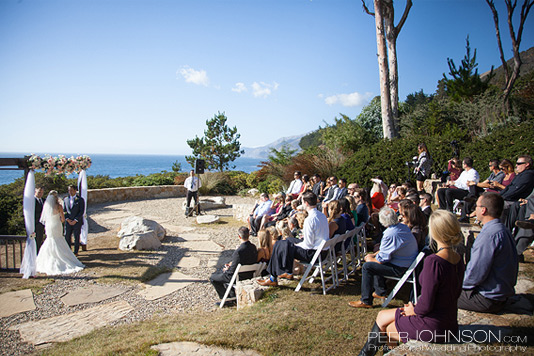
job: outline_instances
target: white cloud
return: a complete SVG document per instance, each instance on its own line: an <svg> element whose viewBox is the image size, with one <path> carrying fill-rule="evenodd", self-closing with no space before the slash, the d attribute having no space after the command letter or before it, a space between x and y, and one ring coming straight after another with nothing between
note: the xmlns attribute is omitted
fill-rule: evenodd
<svg viewBox="0 0 534 356"><path fill-rule="evenodd" d="M237 82L239 83L236 83L234 88L230 89L233 91L239 93L246 91L248 91L248 90L245 84L241 82Z"/></svg>
<svg viewBox="0 0 534 356"><path fill-rule="evenodd" d="M188 66L183 66L177 73L178 75L178 73L182 75L186 82L195 84L199 85L208 86L209 84L209 79L205 70L196 70Z"/></svg>
<svg viewBox="0 0 534 356"><path fill-rule="evenodd" d="M361 94L357 92L346 94L340 94L329 96L324 99L325 103L328 105L340 104L347 107L361 106L367 103L372 97L372 93L368 92Z"/></svg>
<svg viewBox="0 0 534 356"><path fill-rule="evenodd" d="M255 82L252 84L253 96L256 97L261 97L265 98L272 94L272 92L277 90L279 85L277 82L273 82L273 84L268 84L264 82Z"/></svg>

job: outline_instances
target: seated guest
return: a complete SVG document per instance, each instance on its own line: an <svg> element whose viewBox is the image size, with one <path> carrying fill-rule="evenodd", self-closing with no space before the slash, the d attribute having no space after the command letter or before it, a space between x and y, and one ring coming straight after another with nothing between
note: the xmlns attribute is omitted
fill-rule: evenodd
<svg viewBox="0 0 534 356"><path fill-rule="evenodd" d="M375 355L386 340L389 347L394 347L397 341L419 340L425 342L434 342L443 343L447 341L447 334L458 335L458 329L457 316L458 312L456 302L460 294L464 269L463 261L460 255L454 251L454 246L461 242L462 238L459 224L455 216L448 212L439 209L430 218L430 236L437 244L437 253L426 257L419 279L421 286L421 294L416 305L410 302L401 308L380 311L366 343L359 355Z"/></svg>
<svg viewBox="0 0 534 356"><path fill-rule="evenodd" d="M322 206L323 214L327 215L327 205L330 201L335 200L336 196L337 196L339 191L339 187L337 184L337 176L333 176L329 178L330 184L330 186L323 201L322 202Z"/></svg>
<svg viewBox="0 0 534 356"><path fill-rule="evenodd" d="M492 189L494 183L500 184L504 177L504 172L499 169L499 160L490 160L489 163L490 175L485 181L477 183L473 182L468 182L469 194L464 198L465 202L463 206L461 215L460 222L469 222L468 216L471 212L473 203L475 203L479 195L485 191L496 191Z"/></svg>
<svg viewBox="0 0 534 356"><path fill-rule="evenodd" d="M308 214L305 210L303 211L299 211L295 216L296 219L298 224L299 229L304 226L304 222L308 215Z"/></svg>
<svg viewBox="0 0 534 356"><path fill-rule="evenodd" d="M403 275L416 257L418 253L417 243L408 226L399 223L397 216L394 210L388 207L383 207L379 213L379 218L380 222L386 229L383 234L379 251L365 256L365 262L362 268L362 274L361 291L362 295L360 300L349 302L349 306L357 308L372 308L373 298L386 298L386 287L384 275L399 277Z"/></svg>
<svg viewBox="0 0 534 356"><path fill-rule="evenodd" d="M288 218L290 218L294 216L300 211L299 208L299 201L295 199L291 201L291 210L288 216Z"/></svg>
<svg viewBox="0 0 534 356"><path fill-rule="evenodd" d="M307 191L311 191L313 187L311 180L308 175L304 174L302 177L303 184L300 191L298 197L296 198L300 203L303 194Z"/></svg>
<svg viewBox="0 0 534 356"><path fill-rule="evenodd" d="M406 199L411 201L417 206L419 206L420 202L420 200L419 195L417 191L414 191L406 196Z"/></svg>
<svg viewBox="0 0 534 356"><path fill-rule="evenodd" d="M282 209L284 205L284 193L280 192L281 193L276 194L273 201L272 202L269 210L263 215L259 229L263 229L266 225L268 223L274 220L275 220L275 218Z"/></svg>
<svg viewBox="0 0 534 356"><path fill-rule="evenodd" d="M423 214L427 217L427 221L432 213L432 209L431 206L432 196L428 193L423 193L419 195L420 200L420 204L419 205Z"/></svg>
<svg viewBox="0 0 534 356"><path fill-rule="evenodd" d="M304 213L298 213L297 215L292 217L287 221L289 230L290 232L290 236L284 239L288 239L295 244L302 242L302 239L299 238L300 232L300 226L301 226L299 222L300 218L304 216ZM299 219L297 219L297 216L299 216Z"/></svg>
<svg viewBox="0 0 534 356"><path fill-rule="evenodd" d="M344 198L349 202L350 213L352 218L353 225L356 226L358 225L357 217L357 213L356 208L357 210L357 204L355 198L351 195L349 195Z"/></svg>
<svg viewBox="0 0 534 356"><path fill-rule="evenodd" d="M291 203L293 199L291 195L287 195L286 197L285 195L285 201L280 210L276 213L272 215L271 216L272 219L264 225L265 227L274 226L276 225L276 222L288 218L288 217L292 210Z"/></svg>
<svg viewBox="0 0 534 356"><path fill-rule="evenodd" d="M520 199L511 206L506 216L504 223L508 230L511 231L516 242L516 246L519 262L524 263L524 252L530 245L534 239L534 231L532 231L532 214L534 214L534 189L526 199Z"/></svg>
<svg viewBox="0 0 534 356"><path fill-rule="evenodd" d="M394 197L389 200L388 199L388 203L395 202L397 202L403 199L405 199L407 190L406 189L405 187L401 186L400 186L396 188L396 193Z"/></svg>
<svg viewBox="0 0 534 356"><path fill-rule="evenodd" d="M259 285L270 286L274 286L278 285L278 277L292 279L294 258L304 262L310 262L321 243L329 239L328 221L326 216L316 208L317 202L317 196L312 192L307 192L303 197L303 203L308 214L303 227L303 241L297 244L294 244L287 240L283 240L276 243L273 250L273 254L269 263L267 270L271 277L262 281L258 281Z"/></svg>
<svg viewBox="0 0 534 356"><path fill-rule="evenodd" d="M354 194L355 190L359 188L358 184L356 183L350 183L347 187L347 196L352 196Z"/></svg>
<svg viewBox="0 0 534 356"><path fill-rule="evenodd" d="M273 247L272 246L272 242L270 234L267 229L262 229L258 231L259 248L258 246L257 251L257 262L268 262L271 256Z"/></svg>
<svg viewBox="0 0 534 356"><path fill-rule="evenodd" d="M275 243L281 239L281 236L278 231L276 227L277 226L270 226L265 229L269 232L269 235L271 239L271 247L272 245L271 253L271 257L272 255L272 250L274 247Z"/></svg>
<svg viewBox="0 0 534 356"><path fill-rule="evenodd" d="M446 209L451 212L453 211L453 202L455 198L461 200L467 196L469 192L468 182L479 183L479 174L473 167L473 160L468 157L463 159L463 167L464 171L462 172L457 180L449 184L448 187L438 189L437 193L439 200L439 209Z"/></svg>
<svg viewBox="0 0 534 356"><path fill-rule="evenodd" d="M458 158L454 157L448 161L448 171L443 173L447 175L441 177L442 184L439 185L439 187L446 187L453 182L457 180L462 172L462 162ZM437 189L435 195L435 202L439 207L439 198L437 194Z"/></svg>
<svg viewBox="0 0 534 356"><path fill-rule="evenodd" d="M347 184L347 180L344 178L340 178L338 182L338 185L339 189L335 198L335 200L339 200L346 196L348 194L348 190L346 186Z"/></svg>
<svg viewBox="0 0 534 356"><path fill-rule="evenodd" d="M387 194L387 188L380 177L376 177L371 179L373 186L370 193L372 205L373 210L380 210L385 204L385 198Z"/></svg>
<svg viewBox="0 0 534 356"><path fill-rule="evenodd" d="M387 202L390 203L395 200L398 195L397 187L395 183L394 183L390 185L386 199Z"/></svg>
<svg viewBox="0 0 534 356"><path fill-rule="evenodd" d="M499 192L503 190L512 182L515 177L515 173L513 165L508 159L504 159L499 163L499 168L504 174L503 180L500 182L495 182L490 183L491 191L497 191Z"/></svg>
<svg viewBox="0 0 534 356"><path fill-rule="evenodd" d="M303 184L303 182L301 178L301 173L300 171L296 171L295 173L294 171L294 180L291 182L289 187L287 191L286 190L286 195L292 195L293 198L295 198L300 194Z"/></svg>
<svg viewBox="0 0 534 356"><path fill-rule="evenodd" d="M337 234L341 235L346 232L346 228L345 221L341 216L342 213L341 206L338 200L333 200L328 205L328 220L329 234L329 238L331 238Z"/></svg>
<svg viewBox="0 0 534 356"><path fill-rule="evenodd" d="M225 265L221 272L216 272L211 275L210 281L218 294L219 298L223 298L227 288L227 283L229 283L233 275L238 264L247 265L253 264L257 262L257 251L256 246L249 241L249 229L243 226L238 229L238 236L241 242L240 246L233 253L231 262ZM254 272L247 272L239 275L241 279L245 279L252 278ZM231 291L229 297L235 297L234 291Z"/></svg>
<svg viewBox="0 0 534 356"><path fill-rule="evenodd" d="M317 196L319 201L320 201L324 198L323 193L323 192L325 188L325 182L321 180L321 178L320 174L315 174L312 179L313 179L313 186L312 191Z"/></svg>
<svg viewBox="0 0 534 356"><path fill-rule="evenodd" d="M357 206L356 210L357 216L357 225L365 224L369 219L370 205L368 202L368 197L367 193L364 189L360 188L356 190L353 196L356 202Z"/></svg>
<svg viewBox="0 0 534 356"><path fill-rule="evenodd" d="M508 206L522 198L526 198L534 188L534 174L532 158L527 155L522 155L518 157L516 164L516 176L506 188L500 192L501 195L505 201L505 206Z"/></svg>
<svg viewBox="0 0 534 356"><path fill-rule="evenodd" d="M498 193L486 192L478 198L476 205L476 216L483 226L471 249L471 258L467 265L463 283L463 289L458 301L458 308L479 312L495 313L500 311L505 305L508 298L514 295L514 287L517 281L518 269L518 260L515 242L510 233L499 220L504 206L504 201Z"/></svg>
<svg viewBox="0 0 534 356"><path fill-rule="evenodd" d="M278 223L277 221L276 228L278 233L280 237L280 240L285 240L290 237L292 237L292 233L288 223L287 221L279 221Z"/></svg>
<svg viewBox="0 0 534 356"><path fill-rule="evenodd" d="M418 249L420 250L424 247L427 235L428 235L428 221L426 217L421 210L416 204L412 203L404 207L403 212L403 223L407 225L410 229L416 240L418 245Z"/></svg>
<svg viewBox="0 0 534 356"><path fill-rule="evenodd" d="M261 193L259 202L253 213L249 216L248 220L249 230L251 235L256 236L260 226L262 220L264 215L269 213L271 206L271 201L267 193Z"/></svg>
<svg viewBox="0 0 534 356"><path fill-rule="evenodd" d="M346 197L341 199L339 201L341 208L342 213L341 215L344 220L345 220L346 230L347 231L353 230L355 227L355 222L354 217L352 213L350 201L350 199L354 200L354 198L350 196L346 196Z"/></svg>

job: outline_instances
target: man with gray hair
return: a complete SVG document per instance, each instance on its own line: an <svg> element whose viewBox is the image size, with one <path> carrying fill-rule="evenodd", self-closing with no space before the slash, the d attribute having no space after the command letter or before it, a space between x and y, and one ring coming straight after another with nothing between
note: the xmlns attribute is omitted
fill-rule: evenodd
<svg viewBox="0 0 534 356"><path fill-rule="evenodd" d="M397 216L394 210L388 207L383 207L379 213L379 221L386 229L383 234L379 251L365 256L365 262L362 268L362 274L361 291L362 295L360 300L349 302L349 306L356 308L372 308L373 304L373 298L386 299L386 294L385 275L398 277L402 276L418 254L418 247L417 242L409 227L398 222Z"/></svg>

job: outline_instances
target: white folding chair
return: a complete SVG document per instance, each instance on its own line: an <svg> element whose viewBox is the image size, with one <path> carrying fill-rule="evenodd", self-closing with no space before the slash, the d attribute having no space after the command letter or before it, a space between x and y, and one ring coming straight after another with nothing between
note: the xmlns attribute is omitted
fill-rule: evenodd
<svg viewBox="0 0 534 356"><path fill-rule="evenodd" d="M300 262L307 267L300 281L295 290L296 293L301 289L303 284L307 280L312 284L314 279L319 273L321 278L323 293L324 294L331 289L336 288L337 284L336 280L337 280L335 272L334 274L335 264L335 254L334 249L335 243L335 239L330 239L322 242L317 249L310 263ZM331 277L325 278L325 273L328 269L332 270ZM332 285L326 289L326 282L332 279ZM324 250L328 252L324 260L321 255L321 254ZM312 268L315 268L314 273L308 277Z"/></svg>
<svg viewBox="0 0 534 356"><path fill-rule="evenodd" d="M394 297L403 285L407 282L412 283L413 287L414 300L416 304L418 296L417 291L416 268L420 262L424 259L425 255L425 251L421 251L416 257L405 273L402 277L384 276L384 278L388 279L397 280L397 283L392 291L383 303L381 307L386 307L389 303Z"/></svg>
<svg viewBox="0 0 534 356"><path fill-rule="evenodd" d="M234 273L229 283L224 296L221 301L219 307L222 308L227 301L231 301L236 300L236 297L228 297L231 291L239 281L239 273L253 272L253 278L260 276L262 271L266 268L267 264L264 262L254 264L250 265L246 265L238 264Z"/></svg>
<svg viewBox="0 0 534 356"><path fill-rule="evenodd" d="M342 242L341 249L341 256L343 267L343 280L348 280L348 275L349 277L347 258L346 253L347 255L347 249L350 254L351 258L351 265L355 259L355 254L354 243L353 239L359 228L355 228L342 235L341 244ZM349 243L346 249L345 245L346 242L349 238ZM354 272L355 268L350 272Z"/></svg>
<svg viewBox="0 0 534 356"><path fill-rule="evenodd" d="M365 224L362 224L350 231L351 235L350 237L349 251L351 259L351 271L346 274L349 275L355 272L357 268L361 265L363 257L362 254L361 242L362 238L365 243L365 237L360 236L364 234L364 230ZM356 242L354 241L356 238Z"/></svg>

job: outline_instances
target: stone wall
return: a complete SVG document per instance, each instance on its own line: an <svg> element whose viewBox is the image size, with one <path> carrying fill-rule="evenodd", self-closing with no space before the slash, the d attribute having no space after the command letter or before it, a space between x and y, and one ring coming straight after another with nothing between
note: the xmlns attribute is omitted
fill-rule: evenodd
<svg viewBox="0 0 534 356"><path fill-rule="evenodd" d="M238 221L245 222L246 222L254 207L254 204L234 204L232 205L233 213L233 218Z"/></svg>
<svg viewBox="0 0 534 356"><path fill-rule="evenodd" d="M138 200L160 198L185 197L187 190L183 185L164 185L160 186L125 187L117 188L95 189L88 189L88 205L96 204L115 201L121 201Z"/></svg>

